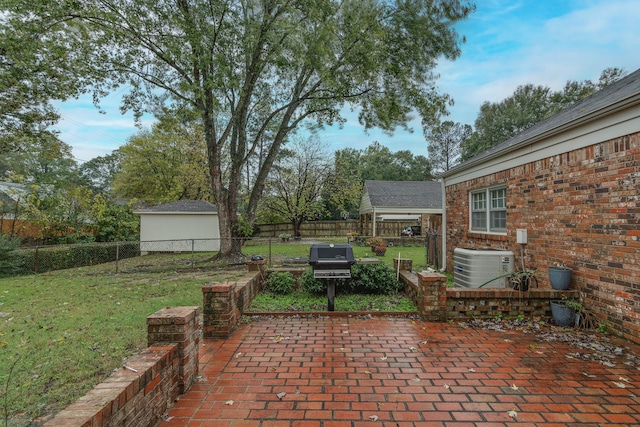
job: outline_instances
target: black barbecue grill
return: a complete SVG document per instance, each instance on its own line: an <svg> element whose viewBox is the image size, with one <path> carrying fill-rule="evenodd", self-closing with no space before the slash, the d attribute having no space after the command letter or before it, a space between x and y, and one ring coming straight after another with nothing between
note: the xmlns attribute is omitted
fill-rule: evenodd
<svg viewBox="0 0 640 427"><path fill-rule="evenodd" d="M309 263L314 271L314 278L327 280L328 311L334 311L335 283L335 279L342 278L351 278L351 267L355 262L352 247L347 244L313 244L310 249Z"/></svg>

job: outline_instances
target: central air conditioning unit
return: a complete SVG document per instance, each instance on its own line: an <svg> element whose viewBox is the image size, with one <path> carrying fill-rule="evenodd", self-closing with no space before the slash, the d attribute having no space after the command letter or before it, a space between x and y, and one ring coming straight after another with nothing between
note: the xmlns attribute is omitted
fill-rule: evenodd
<svg viewBox="0 0 640 427"><path fill-rule="evenodd" d="M455 286L470 288L479 288L484 284L483 288L500 288L511 287L507 274L514 271L514 255L512 251L497 250L456 248L454 251L454 282Z"/></svg>

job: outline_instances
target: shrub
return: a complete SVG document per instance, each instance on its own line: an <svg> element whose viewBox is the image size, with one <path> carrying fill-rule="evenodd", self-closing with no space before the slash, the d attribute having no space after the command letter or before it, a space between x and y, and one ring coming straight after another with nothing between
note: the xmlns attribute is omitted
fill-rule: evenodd
<svg viewBox="0 0 640 427"><path fill-rule="evenodd" d="M376 294L389 295L397 293L401 288L401 283L396 279L396 275L392 268L386 265L381 264L356 264L351 267L351 279L338 279L336 282L336 294ZM301 289L308 292L319 295L325 293L327 288L324 280L314 278L312 269L306 269L302 275L301 280Z"/></svg>
<svg viewBox="0 0 640 427"><path fill-rule="evenodd" d="M0 277L13 275L16 267L14 262L15 260L15 250L18 244L18 239L12 239L0 234Z"/></svg>
<svg viewBox="0 0 640 427"><path fill-rule="evenodd" d="M365 240L365 244L368 246L374 247L377 246L385 246L385 243L383 239L378 237L373 237Z"/></svg>
<svg viewBox="0 0 640 427"><path fill-rule="evenodd" d="M324 280L314 278L313 269L309 268L302 273L300 280L300 286L303 291L318 295L326 293L327 289L326 284Z"/></svg>
<svg viewBox="0 0 640 427"><path fill-rule="evenodd" d="M289 272L271 272L268 277L266 285L267 290L275 294L284 295L292 293L294 289L296 281L293 275Z"/></svg>

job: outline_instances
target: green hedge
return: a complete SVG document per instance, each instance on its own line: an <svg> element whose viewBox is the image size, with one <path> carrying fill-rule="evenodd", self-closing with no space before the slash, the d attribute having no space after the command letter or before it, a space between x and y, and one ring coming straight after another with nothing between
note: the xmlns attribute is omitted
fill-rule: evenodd
<svg viewBox="0 0 640 427"><path fill-rule="evenodd" d="M134 257L140 255L139 242L126 242L124 243L107 243L47 247L28 249L20 249L13 251L11 258L12 270L13 275L30 274L93 265Z"/></svg>
<svg viewBox="0 0 640 427"><path fill-rule="evenodd" d="M388 265L381 264L356 264L351 267L351 279L336 279L336 294L379 294L388 295L396 293L403 288L401 284L396 278L396 274ZM302 274L301 281L301 288L306 291L316 294L326 293L326 280L314 279L312 269L308 269Z"/></svg>

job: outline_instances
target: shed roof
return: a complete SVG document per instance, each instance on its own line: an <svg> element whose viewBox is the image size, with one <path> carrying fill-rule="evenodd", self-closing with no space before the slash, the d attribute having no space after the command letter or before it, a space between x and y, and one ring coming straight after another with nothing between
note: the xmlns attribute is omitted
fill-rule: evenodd
<svg viewBox="0 0 640 427"><path fill-rule="evenodd" d="M390 181L368 180L364 182L365 190L373 207L403 207L426 208L442 208L442 190L440 182L432 181Z"/></svg>
<svg viewBox="0 0 640 427"><path fill-rule="evenodd" d="M443 177L456 174L457 172L471 167L497 155L506 153L527 145L554 134L585 123L604 115L632 106L640 101L640 68L632 73L568 107L554 115L536 124L505 141L483 152L442 174Z"/></svg>
<svg viewBox="0 0 640 427"><path fill-rule="evenodd" d="M134 211L137 214L174 214L178 213L189 214L217 213L217 206L208 202L200 200L178 200L180 201L171 202L154 206L147 208Z"/></svg>

